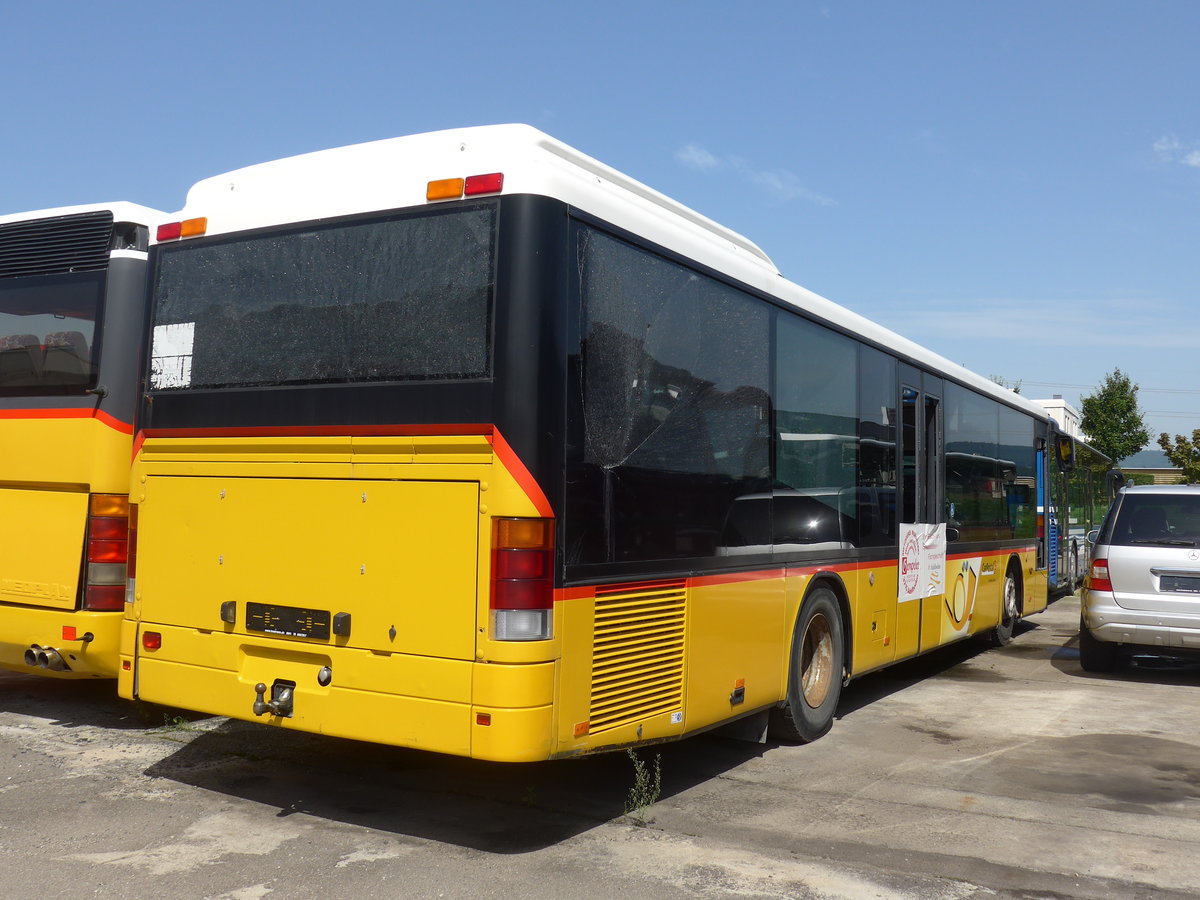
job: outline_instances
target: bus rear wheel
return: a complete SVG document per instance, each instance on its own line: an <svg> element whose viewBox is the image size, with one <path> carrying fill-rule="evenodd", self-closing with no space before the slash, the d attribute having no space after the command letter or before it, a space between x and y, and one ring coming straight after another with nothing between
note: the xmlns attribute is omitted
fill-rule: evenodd
<svg viewBox="0 0 1200 900"><path fill-rule="evenodd" d="M844 649L843 624L839 605L833 591L825 587L818 587L809 594L802 606L793 637L786 704L772 711L770 731L774 737L784 741L806 743L816 740L830 730L840 696L844 671Z"/></svg>

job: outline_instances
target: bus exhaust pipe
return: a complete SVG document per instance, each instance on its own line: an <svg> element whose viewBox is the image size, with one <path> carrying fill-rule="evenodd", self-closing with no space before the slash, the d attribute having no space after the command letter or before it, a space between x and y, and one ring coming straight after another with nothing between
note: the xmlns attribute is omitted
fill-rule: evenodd
<svg viewBox="0 0 1200 900"><path fill-rule="evenodd" d="M68 669L66 662L60 653L54 648L46 647L39 650L37 654L37 664L41 667L53 671L64 671Z"/></svg>
<svg viewBox="0 0 1200 900"><path fill-rule="evenodd" d="M34 644L24 651L24 661L26 665L32 668L38 668L40 665L38 658L38 654L43 649L38 645Z"/></svg>

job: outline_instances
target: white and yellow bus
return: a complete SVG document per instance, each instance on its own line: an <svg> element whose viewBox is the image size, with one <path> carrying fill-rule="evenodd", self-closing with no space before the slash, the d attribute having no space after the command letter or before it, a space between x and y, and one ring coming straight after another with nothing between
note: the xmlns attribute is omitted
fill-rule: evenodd
<svg viewBox="0 0 1200 900"><path fill-rule="evenodd" d="M149 226L159 213L127 202L53 209L0 216L0 668L64 678L116 678L124 599L129 469L133 439L133 415L145 316L145 285Z"/></svg>
<svg viewBox="0 0 1200 900"><path fill-rule="evenodd" d="M541 760L676 738L728 724L746 734L812 741L831 727L843 681L974 634L1008 642L1017 620L1046 606L1045 534L1037 513L1049 422L1041 408L788 281L754 243L532 128L499 126L439 132L335 149L250 167L199 182L153 245L146 395L138 413L130 497L137 567L131 562L119 689L123 695L289 728L495 760Z"/></svg>

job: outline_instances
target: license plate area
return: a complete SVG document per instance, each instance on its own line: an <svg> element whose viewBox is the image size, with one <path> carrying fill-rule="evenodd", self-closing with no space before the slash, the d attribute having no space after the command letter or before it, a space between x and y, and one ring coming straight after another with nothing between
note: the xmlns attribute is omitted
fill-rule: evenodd
<svg viewBox="0 0 1200 900"><path fill-rule="evenodd" d="M246 630L273 635L328 640L331 633L331 612L324 610L248 602L246 606Z"/></svg>
<svg viewBox="0 0 1200 900"><path fill-rule="evenodd" d="M1162 575L1160 579L1159 588L1161 592L1171 592L1200 593L1200 576Z"/></svg>

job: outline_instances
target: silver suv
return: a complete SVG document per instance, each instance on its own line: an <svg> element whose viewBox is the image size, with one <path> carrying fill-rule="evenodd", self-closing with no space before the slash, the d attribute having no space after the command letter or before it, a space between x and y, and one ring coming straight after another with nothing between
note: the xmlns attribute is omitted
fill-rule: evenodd
<svg viewBox="0 0 1200 900"><path fill-rule="evenodd" d="M1093 545L1091 565L1081 594L1080 657L1083 669L1093 672L1111 671L1122 655L1141 653L1169 656L1200 656L1200 485L1127 486L1114 500L1099 530L1087 535Z"/></svg>

